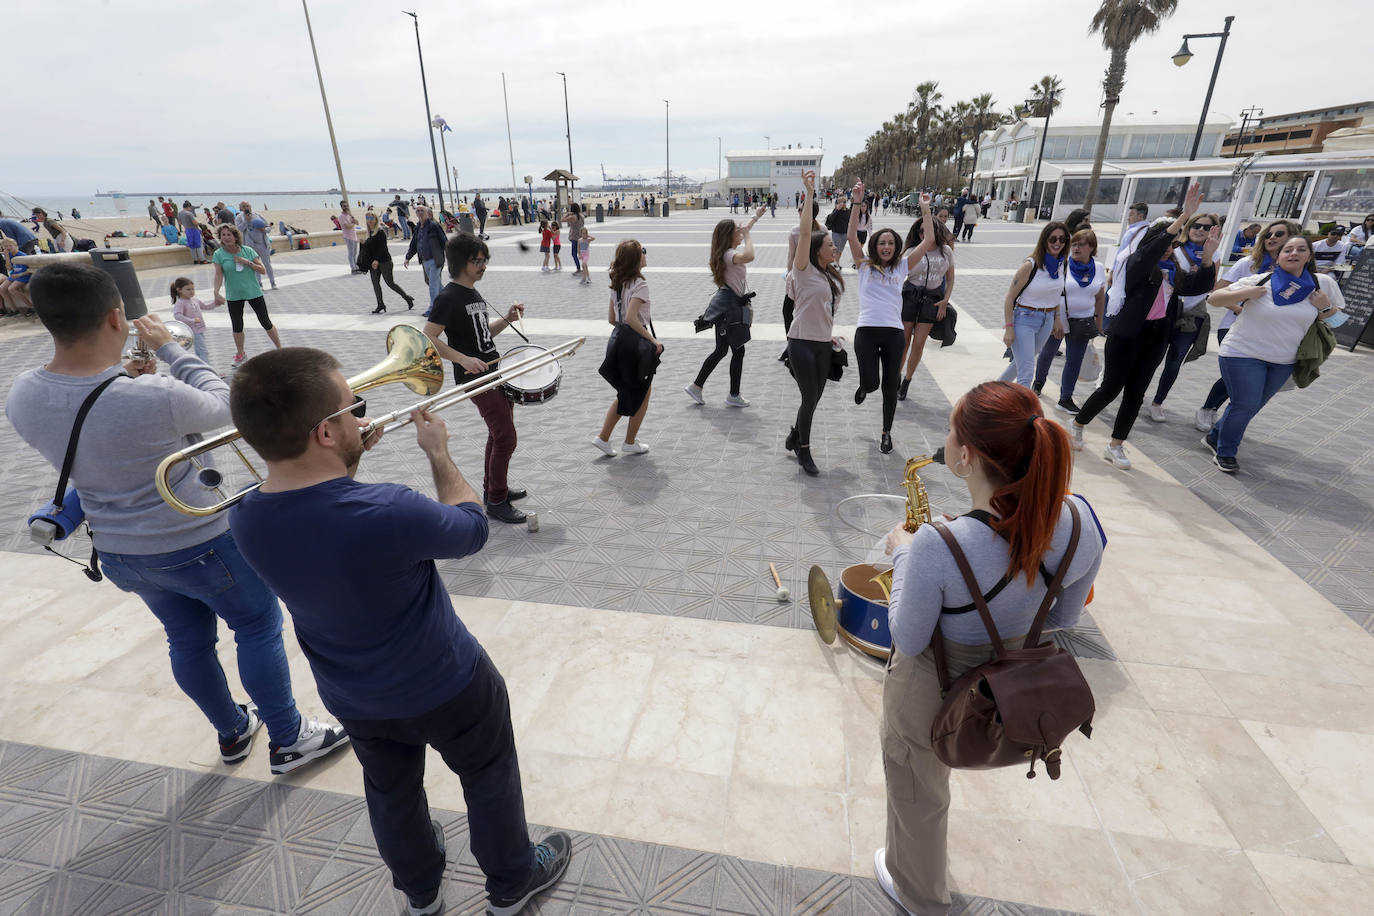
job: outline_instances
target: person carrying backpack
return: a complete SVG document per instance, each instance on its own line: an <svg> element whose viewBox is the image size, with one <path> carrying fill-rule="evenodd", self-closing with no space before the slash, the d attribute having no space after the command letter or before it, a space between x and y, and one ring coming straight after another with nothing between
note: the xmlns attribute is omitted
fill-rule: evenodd
<svg viewBox="0 0 1374 916"><path fill-rule="evenodd" d="M1086 501L1067 494L1073 464L1066 432L1043 414L1039 400L1028 387L995 380L975 386L957 402L950 415L943 457L951 472L966 482L973 508L958 519L921 525L913 535L899 525L887 538L895 569L888 613L893 645L884 683L881 741L887 785L886 846L875 851L874 866L879 885L909 913L945 913L951 903L946 872L950 766L982 768L1043 762L1052 779L1058 776L1059 742L1074 729L1087 726L1092 714L1092 695L1071 657L1051 645L1022 649L1022 641L1038 642L1040 629L1070 626L1078 620L1098 572L1105 540ZM989 753L984 740L993 729L985 719L973 736L941 726L949 709L983 702L992 697L996 733L1011 733L1029 711L1032 723L1054 718L1063 728L1027 743ZM1037 703L1041 695L1016 691L1026 683L1007 680L1033 667L1036 682L1057 687L1069 680L1068 696L1055 690L1050 703ZM980 759L969 758L967 750L984 753Z"/></svg>

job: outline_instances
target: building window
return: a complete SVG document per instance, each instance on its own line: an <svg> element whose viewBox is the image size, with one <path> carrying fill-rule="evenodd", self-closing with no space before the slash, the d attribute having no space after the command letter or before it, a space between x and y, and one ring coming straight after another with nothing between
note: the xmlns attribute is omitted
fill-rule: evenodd
<svg viewBox="0 0 1374 916"><path fill-rule="evenodd" d="M1028 165L1034 157L1036 141L1034 137L1019 140L1014 144L1012 167Z"/></svg>
<svg viewBox="0 0 1374 916"><path fill-rule="evenodd" d="M1074 178L1064 180L1059 202L1064 205L1082 205L1086 197L1089 179L1083 178ZM1122 179L1118 177L1101 177L1094 204L1114 204L1118 202L1122 188Z"/></svg>
<svg viewBox="0 0 1374 916"><path fill-rule="evenodd" d="M1314 132L1310 129L1303 130L1296 130L1289 133L1289 139L1303 139L1311 137Z"/></svg>
<svg viewBox="0 0 1374 916"><path fill-rule="evenodd" d="M993 148L986 148L979 151L977 162L977 170L988 170L992 167L993 155Z"/></svg>
<svg viewBox="0 0 1374 916"><path fill-rule="evenodd" d="M732 160L729 165L729 174L731 178L753 178L768 177L770 173L770 162L766 160L754 160L736 161Z"/></svg>

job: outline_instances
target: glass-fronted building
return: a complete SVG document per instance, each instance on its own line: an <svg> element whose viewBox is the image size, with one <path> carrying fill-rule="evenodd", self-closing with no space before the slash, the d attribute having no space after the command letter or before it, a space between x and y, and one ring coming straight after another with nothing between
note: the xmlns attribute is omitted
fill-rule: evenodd
<svg viewBox="0 0 1374 916"><path fill-rule="evenodd" d="M728 151L725 155L727 176L703 184L703 191L710 196L729 199L736 193L742 195L756 193L763 195L778 193L780 201L791 201L798 192L803 191L801 176L804 170L813 170L821 176L824 150L817 147L776 147L765 150Z"/></svg>

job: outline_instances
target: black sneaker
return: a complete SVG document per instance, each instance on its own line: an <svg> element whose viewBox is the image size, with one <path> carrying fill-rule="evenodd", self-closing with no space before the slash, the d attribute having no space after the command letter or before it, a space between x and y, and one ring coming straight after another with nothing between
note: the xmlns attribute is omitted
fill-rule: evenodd
<svg viewBox="0 0 1374 916"><path fill-rule="evenodd" d="M263 723L257 712L257 706L250 704L239 704L239 708L245 712L248 720L244 729L236 735L228 738L221 736L219 740L220 753L222 762L227 765L239 763L250 754L254 736Z"/></svg>
<svg viewBox="0 0 1374 916"><path fill-rule="evenodd" d="M525 888L511 897L488 897L487 912L490 916L516 916L532 898L558 881L566 871L571 858L571 840L565 833L557 832L546 837L543 842L534 848L535 863L533 872Z"/></svg>
<svg viewBox="0 0 1374 916"><path fill-rule="evenodd" d="M1239 466L1237 458L1228 456L1222 456L1214 454L1214 463L1222 472L1233 474L1238 472Z"/></svg>
<svg viewBox="0 0 1374 916"><path fill-rule="evenodd" d="M314 760L347 746L349 739L345 729L339 725L325 725L313 717L307 718L302 715L300 728L296 742L288 746L269 745L269 770L275 775L282 775L307 764Z"/></svg>
<svg viewBox="0 0 1374 916"><path fill-rule="evenodd" d="M1033 392L1038 396L1041 394L1044 384L1043 380L1039 382L1033 382L1031 387Z"/></svg>
<svg viewBox="0 0 1374 916"><path fill-rule="evenodd" d="M903 401L907 399L909 388L912 380L909 378L903 378L899 385L898 394L898 400Z"/></svg>
<svg viewBox="0 0 1374 916"><path fill-rule="evenodd" d="M889 432L885 431L881 434L880 443L880 451L885 454L892 452L894 446Z"/></svg>
<svg viewBox="0 0 1374 916"><path fill-rule="evenodd" d="M866 393L861 386L855 390L854 401L856 405L862 404L866 397Z"/></svg>
<svg viewBox="0 0 1374 916"><path fill-rule="evenodd" d="M407 916L436 916L444 911L442 885L426 898L420 899L407 897ZM442 826L437 820L431 819L431 827L441 854L446 857L446 843Z"/></svg>
<svg viewBox="0 0 1374 916"><path fill-rule="evenodd" d="M1212 438L1210 432L1202 437L1201 442L1205 447L1209 449L1215 458L1217 454L1217 443Z"/></svg>
<svg viewBox="0 0 1374 916"><path fill-rule="evenodd" d="M490 517L511 524L523 523L526 519L526 513L513 507L509 499L498 503L487 503L486 508L486 514Z"/></svg>
<svg viewBox="0 0 1374 916"><path fill-rule="evenodd" d="M1070 398L1057 401L1057 409L1066 414L1071 415L1075 415L1082 409Z"/></svg>

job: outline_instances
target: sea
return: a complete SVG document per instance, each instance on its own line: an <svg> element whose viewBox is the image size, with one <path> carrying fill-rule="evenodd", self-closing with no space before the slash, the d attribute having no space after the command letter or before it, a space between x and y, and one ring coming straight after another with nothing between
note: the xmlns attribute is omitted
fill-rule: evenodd
<svg viewBox="0 0 1374 916"><path fill-rule="evenodd" d="M74 208L83 218L145 216L149 198L155 201L159 194L129 194L122 197L87 195L12 194L0 192L0 211L10 217L27 216L33 207L38 206L55 215L60 214L70 218ZM203 193L161 192L161 196L174 200L179 210L181 202L190 199L197 210L221 201L235 210L240 200L249 200L259 212L267 213L280 210L315 209L336 209L340 199L338 192L326 191L299 193L261 192L207 192ZM417 192L378 191L349 191L356 204L384 206L399 192L405 200L415 196ZM471 195L472 190L464 190L457 193Z"/></svg>

